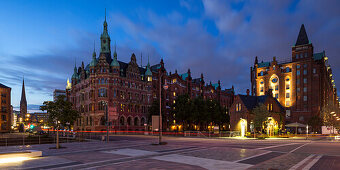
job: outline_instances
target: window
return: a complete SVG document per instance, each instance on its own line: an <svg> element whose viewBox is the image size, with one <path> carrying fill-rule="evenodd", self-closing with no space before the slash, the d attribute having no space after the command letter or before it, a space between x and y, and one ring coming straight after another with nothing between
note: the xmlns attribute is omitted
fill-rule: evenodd
<svg viewBox="0 0 340 170"><path fill-rule="evenodd" d="M304 87L303 90L305 94L307 91L307 87Z"/></svg>
<svg viewBox="0 0 340 170"><path fill-rule="evenodd" d="M264 87L261 87L261 90L259 91L263 92L264 91Z"/></svg>
<svg viewBox="0 0 340 170"><path fill-rule="evenodd" d="M261 81L260 84L264 84L264 81Z"/></svg>
<svg viewBox="0 0 340 170"><path fill-rule="evenodd" d="M307 96L304 96L304 99L302 100L307 101Z"/></svg>
<svg viewBox="0 0 340 170"><path fill-rule="evenodd" d="M307 70L306 69L303 71L304 75L307 75Z"/></svg>
<svg viewBox="0 0 340 170"><path fill-rule="evenodd" d="M300 93L300 88L297 88L297 93Z"/></svg>
<svg viewBox="0 0 340 170"><path fill-rule="evenodd" d="M276 92L278 89L278 85L276 85L275 88Z"/></svg>
<svg viewBox="0 0 340 170"><path fill-rule="evenodd" d="M306 59L308 55L306 51L305 56Z"/></svg>
<svg viewBox="0 0 340 170"><path fill-rule="evenodd" d="M290 68L288 66L286 69L286 72L290 72Z"/></svg>
<svg viewBox="0 0 340 170"><path fill-rule="evenodd" d="M307 68L308 65L306 64L304 64L304 68Z"/></svg>
<svg viewBox="0 0 340 170"><path fill-rule="evenodd" d="M6 121L6 115L2 115L2 121Z"/></svg>
<svg viewBox="0 0 340 170"><path fill-rule="evenodd" d="M260 73L260 76L263 76L264 75L262 70Z"/></svg>
<svg viewBox="0 0 340 170"><path fill-rule="evenodd" d="M305 78L303 79L305 84L307 83L307 78Z"/></svg>
<svg viewBox="0 0 340 170"><path fill-rule="evenodd" d="M298 79L297 82L298 86L300 83L300 79Z"/></svg>
<svg viewBox="0 0 340 170"><path fill-rule="evenodd" d="M303 58L303 53L300 53L300 58Z"/></svg>
<svg viewBox="0 0 340 170"><path fill-rule="evenodd" d="M279 80L277 78L273 78L272 81L272 83L275 83Z"/></svg>
<svg viewBox="0 0 340 170"><path fill-rule="evenodd" d="M286 86L286 89L290 89L290 85L288 83Z"/></svg>
<svg viewBox="0 0 340 170"><path fill-rule="evenodd" d="M241 103L237 103L236 106L236 111L241 111Z"/></svg>
<svg viewBox="0 0 340 170"><path fill-rule="evenodd" d="M313 74L316 74L316 68L313 68Z"/></svg>
<svg viewBox="0 0 340 170"><path fill-rule="evenodd" d="M297 76L301 75L300 74L300 70L297 70Z"/></svg>
<svg viewBox="0 0 340 170"><path fill-rule="evenodd" d="M296 55L296 59L299 59L299 55L297 53Z"/></svg>
<svg viewBox="0 0 340 170"><path fill-rule="evenodd" d="M98 89L98 97L107 97L107 93L105 88L100 88L102 89Z"/></svg>
<svg viewBox="0 0 340 170"><path fill-rule="evenodd" d="M290 98L290 93L286 93L286 98Z"/></svg>
<svg viewBox="0 0 340 170"><path fill-rule="evenodd" d="M276 99L278 99L278 93L276 93L275 96Z"/></svg>
<svg viewBox="0 0 340 170"><path fill-rule="evenodd" d="M286 107L289 107L290 105L290 101L286 101Z"/></svg>
<svg viewBox="0 0 340 170"><path fill-rule="evenodd" d="M298 69L300 69L300 65L299 64L295 67Z"/></svg>
<svg viewBox="0 0 340 170"><path fill-rule="evenodd" d="M177 79L173 79L172 82L172 83L176 83L177 81Z"/></svg>

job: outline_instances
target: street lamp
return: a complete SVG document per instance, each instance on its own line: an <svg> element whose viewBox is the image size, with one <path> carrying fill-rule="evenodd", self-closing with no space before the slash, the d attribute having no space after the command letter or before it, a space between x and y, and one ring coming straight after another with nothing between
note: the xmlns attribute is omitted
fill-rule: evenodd
<svg viewBox="0 0 340 170"><path fill-rule="evenodd" d="M159 119L159 145L163 144L162 143L162 106L161 108L162 99L161 93L162 87L162 70L160 70L159 77L159 99L160 105L159 112L160 110ZM165 85L163 87L166 91L168 88L168 87L165 80Z"/></svg>
<svg viewBox="0 0 340 170"><path fill-rule="evenodd" d="M103 104L104 107L105 105L105 109L106 123L107 128L106 141L108 144L109 140L109 124L108 109L108 103L105 101L104 100L102 104Z"/></svg>

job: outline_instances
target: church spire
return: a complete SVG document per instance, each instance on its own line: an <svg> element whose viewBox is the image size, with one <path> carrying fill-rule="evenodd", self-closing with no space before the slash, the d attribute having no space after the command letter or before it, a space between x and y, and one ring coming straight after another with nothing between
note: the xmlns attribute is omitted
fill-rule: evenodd
<svg viewBox="0 0 340 170"><path fill-rule="evenodd" d="M22 91L20 103L20 112L23 118L24 118L27 113L27 103L25 91L24 79L23 77Z"/></svg>
<svg viewBox="0 0 340 170"><path fill-rule="evenodd" d="M295 46L309 44L309 42L307 34L305 29L304 24L302 24L300 29L299 33Z"/></svg>

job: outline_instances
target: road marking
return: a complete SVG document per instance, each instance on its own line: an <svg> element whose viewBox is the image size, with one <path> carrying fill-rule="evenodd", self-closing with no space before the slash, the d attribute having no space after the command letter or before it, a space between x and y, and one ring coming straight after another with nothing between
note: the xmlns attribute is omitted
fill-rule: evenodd
<svg viewBox="0 0 340 170"><path fill-rule="evenodd" d="M256 157L264 155L272 152L273 151L269 151L262 153L248 157L238 160L232 162L240 162L244 160L250 159Z"/></svg>
<svg viewBox="0 0 340 170"><path fill-rule="evenodd" d="M199 166L208 169L223 169L223 170L227 168L228 169L246 169L252 166L252 165L242 163L238 163L234 162L217 160L204 158L195 157L191 156L187 156L176 154L169 154L171 155L167 155L154 157L152 159L160 160L169 162L173 162L186 164L190 165Z"/></svg>
<svg viewBox="0 0 340 170"><path fill-rule="evenodd" d="M289 170L296 170L297 169L310 159L314 156L316 155L312 154L310 155L301 161L297 164L290 168Z"/></svg>
<svg viewBox="0 0 340 170"><path fill-rule="evenodd" d="M290 151L289 153L291 153L307 145L308 144L309 144L311 143L307 143L305 144L304 144Z"/></svg>
<svg viewBox="0 0 340 170"><path fill-rule="evenodd" d="M322 156L323 155L318 155L318 156L313 158L312 161L311 161L302 169L305 170L309 170Z"/></svg>
<svg viewBox="0 0 340 170"><path fill-rule="evenodd" d="M290 145L299 144L297 143L289 143L287 144L277 145L271 146L260 148L255 148L258 149L262 149L260 150L266 149L278 147Z"/></svg>

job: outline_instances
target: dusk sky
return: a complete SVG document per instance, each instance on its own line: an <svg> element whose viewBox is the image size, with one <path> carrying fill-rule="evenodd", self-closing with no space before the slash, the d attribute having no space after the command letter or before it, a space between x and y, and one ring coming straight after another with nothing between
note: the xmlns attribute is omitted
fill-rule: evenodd
<svg viewBox="0 0 340 170"><path fill-rule="evenodd" d="M145 65L149 55L151 65L157 64L163 57L167 71L183 73L190 68L194 78L204 73L205 81L215 83L220 80L223 88L230 88L233 84L237 93L245 93L250 86L250 67L253 66L255 56L259 56L259 61L272 60L274 55L280 61L291 59L291 47L295 44L301 24L305 25L309 40L313 43L315 53L325 51L333 70L336 86L340 80L340 1L313 1L309 0L293 1L288 0L276 1L255 1L175 0L157 0L87 1L83 0L75 1L51 1L25 1L3 0L0 6L0 83L12 88L12 106L19 106L21 92L22 78L25 77L26 93L28 104L41 104L47 100L52 100L53 89L65 89L67 78L72 77L75 60L78 67L83 60L86 65L90 62L95 42L95 50L99 52L99 39L103 29L103 24L106 7L108 27L112 47L117 42L118 60L129 62L132 53L136 53L138 65L140 61L140 55L143 54L143 65Z"/></svg>

